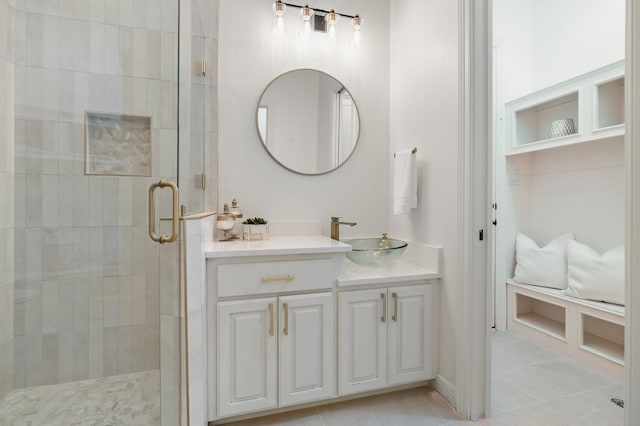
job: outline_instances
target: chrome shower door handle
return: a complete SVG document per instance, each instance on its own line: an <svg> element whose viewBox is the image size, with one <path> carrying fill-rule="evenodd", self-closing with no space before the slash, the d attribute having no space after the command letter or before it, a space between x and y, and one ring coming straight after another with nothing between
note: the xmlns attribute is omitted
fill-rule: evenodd
<svg viewBox="0 0 640 426"><path fill-rule="evenodd" d="M159 242L161 244L173 242L177 239L179 232L179 190L176 184L173 182L163 179L156 183L150 185L148 195L149 203L148 205L149 235L153 241ZM155 206L154 193L157 188L165 188L169 187L172 191L173 198L172 199L173 208L172 221L172 233L170 236L162 235L158 236L155 229Z"/></svg>

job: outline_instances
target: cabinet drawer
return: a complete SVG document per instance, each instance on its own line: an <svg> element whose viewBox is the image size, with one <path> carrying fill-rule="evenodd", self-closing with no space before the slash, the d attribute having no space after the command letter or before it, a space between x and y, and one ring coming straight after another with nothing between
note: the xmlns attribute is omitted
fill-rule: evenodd
<svg viewBox="0 0 640 426"><path fill-rule="evenodd" d="M217 289L218 297L227 297L260 294L288 292L322 289L330 289L333 285L333 261L329 259L254 263L219 265L217 269Z"/></svg>

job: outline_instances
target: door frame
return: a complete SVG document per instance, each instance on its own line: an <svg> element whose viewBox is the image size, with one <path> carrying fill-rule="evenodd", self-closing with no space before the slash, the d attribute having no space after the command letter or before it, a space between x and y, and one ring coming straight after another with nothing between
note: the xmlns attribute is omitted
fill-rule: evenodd
<svg viewBox="0 0 640 426"><path fill-rule="evenodd" d="M460 182L459 187L461 215L460 222L461 236L459 252L463 274L460 287L461 315L456 353L457 360L456 409L469 420L490 415L490 375L491 329L489 324L491 301L490 281L486 273L493 258L487 255L487 247L474 244L478 225L490 230L487 218L491 180L487 172L480 169L486 153L491 153L490 141L491 129L491 44L492 0L459 0L460 74L460 124L459 135L460 157ZM640 330L640 311L632 308L640 305L640 291L636 282L640 279L640 137L632 124L640 122L640 40L640 13L640 5L634 4L634 0L626 0L626 71L625 94L626 113L625 152L626 186L626 291L625 348L625 400L634 401L640 397L640 335L636 339L630 330ZM625 407L625 426L632 426L632 419L640 419L640 405L627 403ZM474 182L481 180L486 188L479 194L473 194ZM484 266L477 260L487 259ZM476 301L485 300L485 304Z"/></svg>

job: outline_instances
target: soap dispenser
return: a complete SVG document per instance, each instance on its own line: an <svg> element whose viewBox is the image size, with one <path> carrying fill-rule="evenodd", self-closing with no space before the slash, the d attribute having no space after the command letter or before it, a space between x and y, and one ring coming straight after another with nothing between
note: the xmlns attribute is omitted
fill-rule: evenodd
<svg viewBox="0 0 640 426"><path fill-rule="evenodd" d="M234 198L232 201L232 206L230 210L230 214L235 218L235 223L233 227L230 232L232 239L240 239L242 235L243 221L243 213L238 206L238 201Z"/></svg>

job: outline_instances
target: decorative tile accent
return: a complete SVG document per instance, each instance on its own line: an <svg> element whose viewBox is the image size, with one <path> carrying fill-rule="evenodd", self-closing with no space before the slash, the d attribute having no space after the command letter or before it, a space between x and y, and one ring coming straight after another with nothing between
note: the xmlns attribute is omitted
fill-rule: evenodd
<svg viewBox="0 0 640 426"><path fill-rule="evenodd" d="M151 167L152 163L151 116L139 116L86 112L85 119L86 133L85 156L85 173L89 175L138 176L151 176L152 172Z"/></svg>

